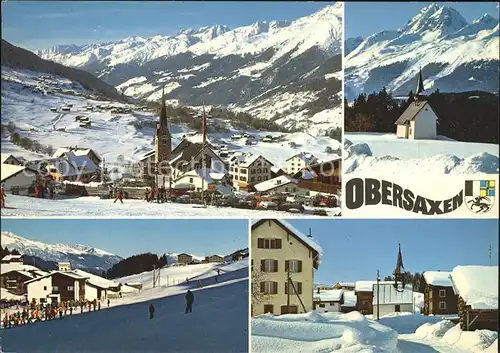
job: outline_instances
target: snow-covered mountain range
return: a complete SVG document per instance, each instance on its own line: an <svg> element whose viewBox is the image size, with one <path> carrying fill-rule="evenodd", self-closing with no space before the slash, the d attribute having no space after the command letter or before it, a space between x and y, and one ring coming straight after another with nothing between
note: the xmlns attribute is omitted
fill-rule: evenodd
<svg viewBox="0 0 500 353"><path fill-rule="evenodd" d="M61 244L49 244L24 238L8 231L1 231L1 246L10 250L17 249L21 254L38 257L46 261L63 262L70 261L73 268L104 270L109 268L116 263L122 260L122 257L90 246L79 244L75 245Z"/></svg>
<svg viewBox="0 0 500 353"><path fill-rule="evenodd" d="M423 72L425 89L431 92L437 89L443 92L480 91L498 92L499 52L499 21L487 14L470 23L453 7L432 4L425 7L402 28L397 30L385 30L374 34L366 38L348 38L345 42L345 95L349 100L355 98L360 92L369 93L380 90L384 86L396 95L406 95L416 87L416 77L421 67Z"/></svg>
<svg viewBox="0 0 500 353"><path fill-rule="evenodd" d="M185 104L198 106L202 104L226 106L241 110L291 126L301 125L306 121L310 124L323 123L338 117L333 113L313 118L316 113L340 107L341 101L343 8L342 2L324 7L315 13L291 22L283 21L258 22L247 26L231 29L223 25L184 30L174 36L132 37L114 42L78 46L74 45L61 45L37 52L42 58L91 72L118 89L126 95L149 100L159 100L163 85L170 100L178 100Z"/></svg>

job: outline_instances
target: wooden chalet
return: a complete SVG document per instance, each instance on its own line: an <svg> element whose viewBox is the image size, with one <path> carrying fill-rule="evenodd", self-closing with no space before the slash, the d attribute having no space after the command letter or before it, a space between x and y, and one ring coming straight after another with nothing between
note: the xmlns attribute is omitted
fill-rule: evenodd
<svg viewBox="0 0 500 353"><path fill-rule="evenodd" d="M498 266L456 266L451 273L451 279L454 291L458 298L458 313L460 326L463 331L472 331L484 329L498 331Z"/></svg>
<svg viewBox="0 0 500 353"><path fill-rule="evenodd" d="M335 159L319 163L312 165L305 169L300 171L293 175L293 178L298 180L298 187L321 193L332 194L337 194L341 188L341 168L342 160L340 157Z"/></svg>
<svg viewBox="0 0 500 353"><path fill-rule="evenodd" d="M451 272L441 271L427 271L423 273L425 290L424 291L424 307L422 313L425 315L444 315L457 314L457 297L454 291L450 276L451 276Z"/></svg>

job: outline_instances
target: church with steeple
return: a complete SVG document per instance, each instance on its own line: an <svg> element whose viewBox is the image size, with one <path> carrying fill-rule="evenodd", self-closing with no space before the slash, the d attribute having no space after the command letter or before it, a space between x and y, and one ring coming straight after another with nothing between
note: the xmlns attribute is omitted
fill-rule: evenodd
<svg viewBox="0 0 500 353"><path fill-rule="evenodd" d="M171 158L172 148L172 137L168 125L167 111L164 93L164 88L162 91L162 104L159 119L156 125L154 137L154 150L145 155L141 162L144 162L144 179L151 184L158 186L167 186L170 179L170 166L169 162Z"/></svg>
<svg viewBox="0 0 500 353"><path fill-rule="evenodd" d="M396 135L398 138L409 139L427 139L431 140L437 138L437 125L440 123L437 115L430 105L425 96L424 82L421 69L419 72L414 100L396 121L395 124L397 126L396 131Z"/></svg>

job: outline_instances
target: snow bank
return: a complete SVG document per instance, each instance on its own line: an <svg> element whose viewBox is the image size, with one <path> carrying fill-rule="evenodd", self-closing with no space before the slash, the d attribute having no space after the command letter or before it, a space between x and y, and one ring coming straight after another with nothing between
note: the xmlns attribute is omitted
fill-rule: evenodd
<svg viewBox="0 0 500 353"><path fill-rule="evenodd" d="M422 173L443 174L497 174L499 169L498 145L494 144L461 142L442 138L435 140L415 140L399 139L393 134L359 133L348 133L344 142L344 166L346 173L383 172L424 174Z"/></svg>
<svg viewBox="0 0 500 353"><path fill-rule="evenodd" d="M486 349L485 350L486 353L498 353L498 338Z"/></svg>
<svg viewBox="0 0 500 353"><path fill-rule="evenodd" d="M474 309L498 309L498 266L458 266L453 269L451 274L455 292L462 297L464 301Z"/></svg>
<svg viewBox="0 0 500 353"><path fill-rule="evenodd" d="M471 350L473 351L478 350L482 351L489 347L496 341L498 337L498 333L493 331L487 330L477 330L472 332L462 331L459 324L457 324L446 332L442 338L442 341L446 342L447 344L452 345L465 350Z"/></svg>
<svg viewBox="0 0 500 353"><path fill-rule="evenodd" d="M443 320L433 324L431 323L425 323L421 326L415 331L415 336L422 338L442 338L448 330L455 326L451 321L447 320Z"/></svg>
<svg viewBox="0 0 500 353"><path fill-rule="evenodd" d="M403 313L392 313L384 316L380 318L379 323L383 325L387 326L395 330L400 334L413 334L421 326L426 323L430 323L434 324L442 320L442 317L432 316L427 316L416 314L401 312Z"/></svg>
<svg viewBox="0 0 500 353"><path fill-rule="evenodd" d="M367 319L357 311L346 314L336 313L328 313L320 314L314 311L305 314L284 315L276 317L270 314L263 315L252 319L252 352L331 352L335 351L364 352L378 352L386 350L392 351L397 349L397 333L393 330L378 323Z"/></svg>

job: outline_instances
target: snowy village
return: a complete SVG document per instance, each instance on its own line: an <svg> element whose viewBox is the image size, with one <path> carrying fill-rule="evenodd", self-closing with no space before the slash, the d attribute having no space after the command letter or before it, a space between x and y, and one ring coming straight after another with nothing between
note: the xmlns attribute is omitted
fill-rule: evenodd
<svg viewBox="0 0 500 353"><path fill-rule="evenodd" d="M447 245L448 239L433 245L443 247L430 252L437 255L443 249L453 255L443 257L463 258L457 264L444 268L424 265L434 261L412 245L432 241L431 234L420 240L409 241L413 235L397 236L395 230L405 226L419 228L424 232L436 226L421 224L428 221L362 220L323 220L319 223L308 220L259 219L251 222L251 278L252 352L322 352L329 351L362 352L366 351L397 352L498 352L498 239L495 233L482 234L484 248ZM366 229L385 230L383 245L369 235L362 238L356 233L354 223L366 223ZM456 227L467 228L458 233L450 233L445 237L469 244L478 243L465 232L479 225L478 221ZM353 273L355 268L364 274L373 272L373 276L347 277L342 271ZM477 249L484 252L483 261L475 262ZM354 254L360 243L368 247L358 255ZM486 228L494 230L499 224L493 220ZM324 283L324 278L340 278L337 282ZM417 272L409 267L421 263ZM342 230L343 235L327 234ZM379 265L389 270L381 272Z"/></svg>
<svg viewBox="0 0 500 353"><path fill-rule="evenodd" d="M173 234L155 242L148 248L158 253L164 245L172 249L192 248L194 240L198 249L207 248L232 249L227 253L200 255L170 252L161 254L148 252L140 253L134 237L122 238L122 242L130 242L132 256L122 257L91 245L47 243L34 238L24 238L18 229L26 229L28 223L49 227L58 227L59 220L8 220L2 222L1 247L0 301L2 347L8 351L52 352L57 351L76 351L111 352L128 337L127 345L133 351L161 351L161 346L168 345L173 352L192 352L199 345L212 346L223 352L231 352L235 344L242 351L248 351L248 247L248 220L227 221L193 220L192 229L211 227L211 233L222 233L220 227L232 227L233 235L214 235L209 238L187 234L184 241L177 240ZM100 227L112 227L115 231L102 234L100 241L108 242L123 234L125 227L136 228L135 220L98 220ZM171 230L190 232L174 220L155 220L156 224L150 227L151 233L142 237L143 242L154 242L153 228L159 230L168 226ZM200 338L200 342L184 343L187 326L192 336ZM93 220L71 220L72 224L85 228ZM194 302L184 307L184 301L188 291L194 295ZM233 337L226 345L221 342L221 337L230 333ZM178 342L164 335L164 330L179 337ZM38 339L28 342L22 338L35 335ZM207 243L215 240L226 244L211 246ZM67 240L75 239L75 234L66 236ZM88 340L87 334L92 333L93 340ZM152 221L143 221L142 228ZM15 233L5 229L17 229ZM113 333L107 329L114 327ZM208 319L212 325L206 325Z"/></svg>
<svg viewBox="0 0 500 353"><path fill-rule="evenodd" d="M193 212L193 205L198 208L197 212L220 212L200 209L208 206L240 209L235 211L227 210L228 214L243 215L250 210L267 211L269 215L279 212L318 216L340 215L341 159L328 145L328 153L317 150L326 137L308 149L289 139L285 134L271 134L260 131L218 134L213 138L208 132L212 117L203 107L201 112L193 115L193 119L199 119L200 131L183 131L172 137L165 101L163 97L159 117L152 116L151 108L108 102L93 101L93 105L81 102L56 107L42 113L52 120L54 130L63 135L83 134L87 144L44 148L39 144L24 146L26 138L19 138L18 127L9 121L5 134L11 134L11 141L2 146L2 181L6 198L2 215L65 215L70 207L76 214L83 215L96 212L112 215L123 214L116 202L134 209L126 211L131 215L187 214ZM155 147L133 160L125 158L121 153L115 161L105 160L99 147L108 150L106 137L97 147L91 143L96 136L91 123L99 130L106 129L102 124L114 122L123 124L124 120L156 126L150 143ZM28 157L17 148L11 153L6 153L15 144L53 155L46 158ZM48 80L45 75L41 82Z"/></svg>

